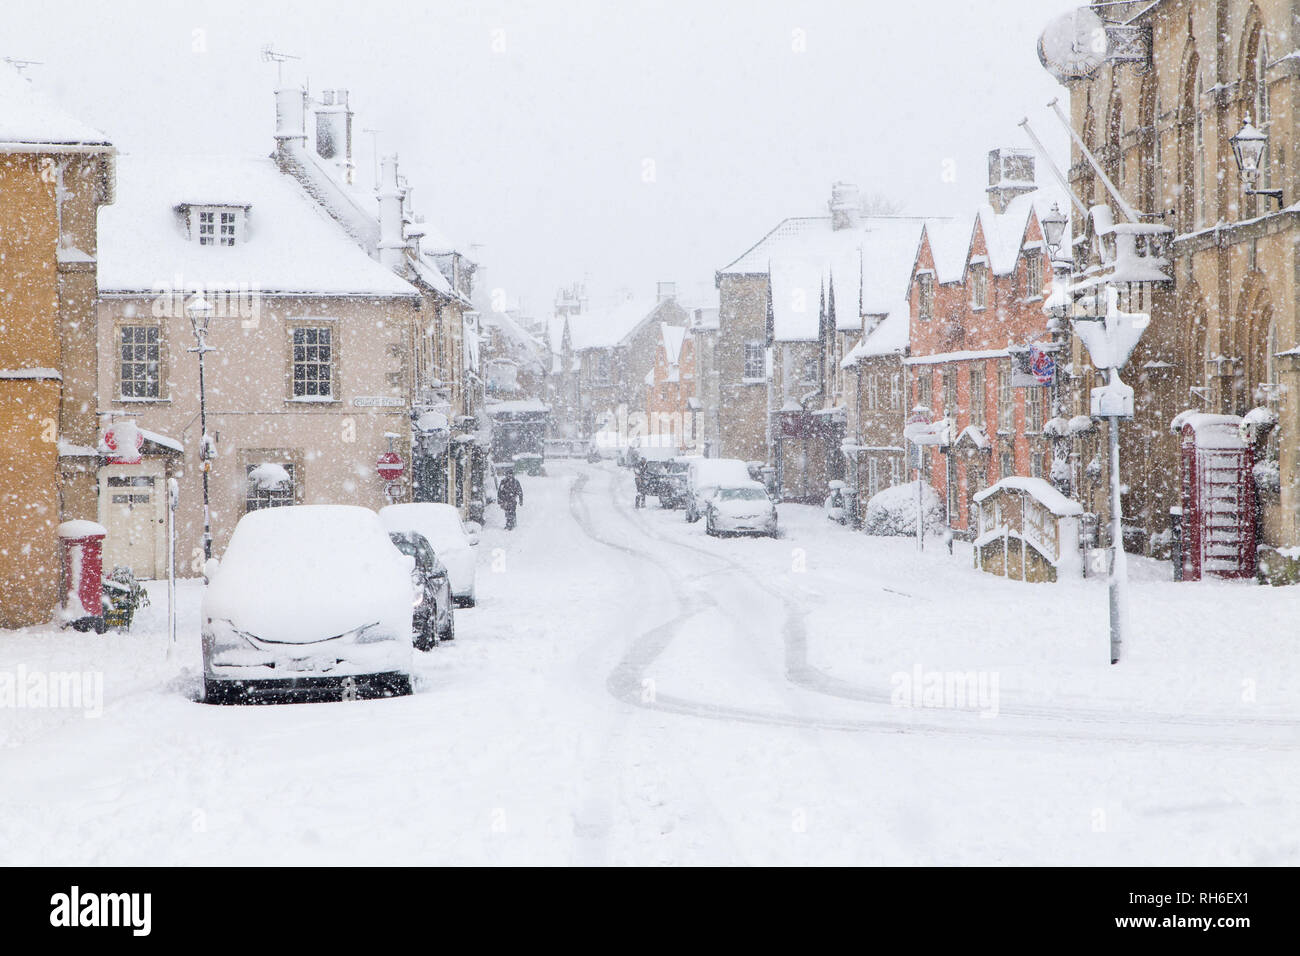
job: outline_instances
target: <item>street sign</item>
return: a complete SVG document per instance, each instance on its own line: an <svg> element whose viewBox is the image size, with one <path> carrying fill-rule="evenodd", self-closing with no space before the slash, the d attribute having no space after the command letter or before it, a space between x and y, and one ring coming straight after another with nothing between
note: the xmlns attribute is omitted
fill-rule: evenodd
<svg viewBox="0 0 1300 956"><path fill-rule="evenodd" d="M401 477L404 471L404 464L399 455L390 451L379 456L376 466L377 473L386 482L395 482Z"/></svg>

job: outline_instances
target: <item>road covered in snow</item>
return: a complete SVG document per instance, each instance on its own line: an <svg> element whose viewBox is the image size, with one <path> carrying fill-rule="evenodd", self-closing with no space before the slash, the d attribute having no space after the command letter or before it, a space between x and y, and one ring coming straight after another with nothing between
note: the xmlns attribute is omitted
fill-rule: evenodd
<svg viewBox="0 0 1300 956"><path fill-rule="evenodd" d="M239 708L200 705L197 582L181 583L180 645L168 655L162 585L130 635L12 632L0 635L0 675L87 671L103 681L102 714L37 706L0 709L0 862L31 864L299 863L750 864L1300 864L1300 676L1294 592L1242 584L1172 584L1164 566L1135 561L1132 624L1122 665L1109 666L1104 582L1025 585L973 571L969 549L871 537L829 523L816 508L781 506L781 538L714 540L675 511L632 509L632 478L612 465L548 461L548 477L524 479L526 504L512 533L494 508L479 548L479 607L457 611L457 641L417 655L416 694L404 699Z"/></svg>

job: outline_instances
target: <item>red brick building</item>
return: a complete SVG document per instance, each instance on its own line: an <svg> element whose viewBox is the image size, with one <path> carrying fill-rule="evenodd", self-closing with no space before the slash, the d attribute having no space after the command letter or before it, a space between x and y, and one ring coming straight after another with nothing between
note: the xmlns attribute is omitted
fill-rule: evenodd
<svg viewBox="0 0 1300 956"><path fill-rule="evenodd" d="M660 322L660 331L653 367L646 377L647 430L652 434L669 436L667 442L691 451L699 444L698 401L696 397L696 368L694 339L686 328Z"/></svg>
<svg viewBox="0 0 1300 956"><path fill-rule="evenodd" d="M951 422L952 445L928 448L924 463L927 478L947 504L950 527L964 535L975 531L973 495L1010 474L1049 478L1052 471L1051 421L1055 417L1054 386L1019 387L1013 383L1017 356L1033 342L1052 354L1043 303L1052 279L1050 255L1046 248L1033 193L1010 196L991 187L992 205L983 206L972 223L927 223L920 242L909 289L910 355L904 360L912 408L927 410L932 422L948 416Z"/></svg>

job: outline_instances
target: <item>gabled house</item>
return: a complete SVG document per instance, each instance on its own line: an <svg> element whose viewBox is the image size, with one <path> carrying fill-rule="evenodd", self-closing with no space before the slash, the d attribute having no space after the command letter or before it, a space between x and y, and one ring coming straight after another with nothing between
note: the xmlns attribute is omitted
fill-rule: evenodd
<svg viewBox="0 0 1300 956"><path fill-rule="evenodd" d="M197 575L202 565L202 474L198 369L189 311L204 304L211 308L205 381L208 437L217 458L208 462L214 553L221 554L238 519L249 510L295 503L353 503L379 508L393 497L375 471L376 458L392 448L409 461L409 412L417 385L411 360L425 323L420 290L362 251L295 179L282 175L272 159L202 156L123 155L118 168L118 202L101 214L99 299L96 307L98 412L103 426L132 419L147 438L139 464L108 464L99 470L99 522L106 526L105 565L128 565L141 577L163 575L166 481L178 480L178 572Z"/></svg>
<svg viewBox="0 0 1300 956"><path fill-rule="evenodd" d="M923 460L924 475L946 502L949 526L964 535L974 531L973 496L999 479L1013 474L1051 479L1067 494L1072 491L1066 462L1053 459L1053 438L1071 428L1087 431L1086 422L1057 421L1059 377L1049 370L1066 356L1060 342L1050 334L1043 306L1053 278L1037 206L1046 198L1037 192L1025 192L1017 179L1014 196L993 195L970 222L957 224L926 223L917 252L908 293L910 317L907 396L911 409L933 421L948 420L951 445L927 447ZM1029 371L1029 355L1046 356L1039 364L1040 378Z"/></svg>
<svg viewBox="0 0 1300 956"><path fill-rule="evenodd" d="M687 313L676 301L673 284L660 282L656 298L628 298L609 307L568 317L568 332L577 367L578 426L580 435L590 437L599 432L614 435L613 440L621 443L629 437L627 423L632 421L631 431L644 430L646 407L646 381L654 366L656 353L661 339L660 325L664 323L685 328L689 320Z"/></svg>
<svg viewBox="0 0 1300 956"><path fill-rule="evenodd" d="M719 325L714 366L718 374L721 455L765 462L774 468L778 494L784 499L820 502L826 497L828 481L845 478L846 462L841 449L847 438L847 405L851 390L843 359L867 329L866 318L885 315L903 295L908 270L897 249L914 250L922 218L863 215L856 186L837 182L828 205L830 216L788 219L716 275L720 296Z"/></svg>
<svg viewBox="0 0 1300 956"><path fill-rule="evenodd" d="M696 376L695 345L688 328L663 322L659 324L660 337L656 350L654 366L647 375L645 405L649 434L666 437L668 445L694 452L701 440L696 399Z"/></svg>

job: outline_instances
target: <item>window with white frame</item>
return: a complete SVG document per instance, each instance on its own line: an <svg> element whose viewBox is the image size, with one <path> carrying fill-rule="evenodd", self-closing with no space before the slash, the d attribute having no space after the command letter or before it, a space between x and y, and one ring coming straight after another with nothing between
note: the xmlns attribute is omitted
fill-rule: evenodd
<svg viewBox="0 0 1300 956"><path fill-rule="evenodd" d="M874 372L867 374L866 381L866 408L869 410L876 410L879 406L879 383L877 374Z"/></svg>
<svg viewBox="0 0 1300 956"><path fill-rule="evenodd" d="M881 490L880 485L879 462L875 456L868 458L868 491L869 497L874 496Z"/></svg>
<svg viewBox="0 0 1300 956"><path fill-rule="evenodd" d="M978 263L971 266L971 306L975 309L983 309L987 307L988 299L988 273L987 264Z"/></svg>
<svg viewBox="0 0 1300 956"><path fill-rule="evenodd" d="M928 272L918 275L918 319L923 320L929 320L933 317L934 295L934 276Z"/></svg>
<svg viewBox="0 0 1300 956"><path fill-rule="evenodd" d="M1026 254L1026 299L1042 297L1044 290L1044 282L1043 257L1040 250L1032 250Z"/></svg>
<svg viewBox="0 0 1300 956"><path fill-rule="evenodd" d="M743 357L744 361L743 370L743 378L748 381L761 380L765 378L766 363L765 358L765 348L763 344L758 342L749 342L744 345Z"/></svg>
<svg viewBox="0 0 1300 956"><path fill-rule="evenodd" d="M191 208L191 235L202 246L233 246L242 239L242 232L246 216L246 208L238 206L200 206Z"/></svg>
<svg viewBox="0 0 1300 956"><path fill-rule="evenodd" d="M891 410L899 410L902 406L903 395L902 378L901 373L893 373L890 378L890 389L889 406Z"/></svg>
<svg viewBox="0 0 1300 956"><path fill-rule="evenodd" d="M266 463L245 465L246 477L245 511L249 512L266 508L281 507L294 504L294 463L286 462L272 465ZM273 475L272 468L278 469Z"/></svg>
<svg viewBox="0 0 1300 956"><path fill-rule="evenodd" d="M902 456L894 455L889 458L890 478L891 487L902 483L903 461Z"/></svg>
<svg viewBox="0 0 1300 956"><path fill-rule="evenodd" d="M969 416L970 424L983 428L986 422L985 372L982 367L972 365L969 374Z"/></svg>
<svg viewBox="0 0 1300 956"><path fill-rule="evenodd" d="M1014 428L1014 394L1011 382L1011 369L1004 363L999 365L997 385L998 421L997 427L1000 432L1011 432Z"/></svg>
<svg viewBox="0 0 1300 956"><path fill-rule="evenodd" d="M161 359L160 327L151 326L123 326L120 330L120 356L119 369L120 397L133 399L161 397L160 369Z"/></svg>
<svg viewBox="0 0 1300 956"><path fill-rule="evenodd" d="M1046 421L1047 387L1028 387L1023 390L1025 392L1026 414L1025 433L1040 433Z"/></svg>
<svg viewBox="0 0 1300 956"><path fill-rule="evenodd" d="M332 398L334 352L333 331L330 327L312 327L300 326L292 329L292 394L294 398Z"/></svg>

